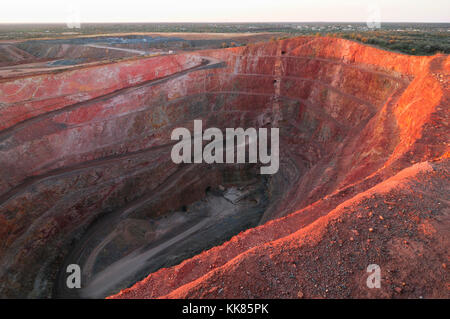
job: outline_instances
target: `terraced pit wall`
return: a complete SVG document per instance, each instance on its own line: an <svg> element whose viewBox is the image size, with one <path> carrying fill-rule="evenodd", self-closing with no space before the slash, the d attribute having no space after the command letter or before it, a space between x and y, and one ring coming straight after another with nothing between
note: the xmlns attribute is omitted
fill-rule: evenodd
<svg viewBox="0 0 450 319"><path fill-rule="evenodd" d="M268 227L264 241L255 240L261 228L248 231L243 250L233 249L227 259L267 241L283 237L313 222L347 199L374 186L411 164L442 156L446 152L444 127L427 125L445 97L444 88L430 70L448 68L447 56L413 57L383 51L341 39L300 37L286 40L227 49L131 60L59 72L3 80L0 84L0 236L0 295L7 297L50 297L59 266L73 244L96 218L120 209L143 210L155 216L202 198L206 187L219 184L224 180L219 167L202 165L180 166L172 163L170 133L176 127L192 128L194 119L202 119L205 127L280 127L280 170L269 181L270 203L260 222L281 223L286 219L276 219L304 209L296 220L272 230ZM158 297L205 274L206 270L202 268L177 281L148 292L146 296Z"/></svg>

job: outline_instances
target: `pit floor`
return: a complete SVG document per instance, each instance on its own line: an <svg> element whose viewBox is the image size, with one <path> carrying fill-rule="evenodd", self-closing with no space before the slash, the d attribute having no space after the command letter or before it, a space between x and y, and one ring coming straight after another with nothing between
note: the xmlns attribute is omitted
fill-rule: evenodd
<svg viewBox="0 0 450 319"><path fill-rule="evenodd" d="M84 235L66 259L62 269L67 265L73 263L81 267L81 289L68 289L66 285L67 274L62 272L55 284L55 298L103 298L130 286L161 268L175 265L208 249L221 244L240 232L258 224L268 204L267 189L263 180L246 185L214 188L206 192L204 199L183 207L178 211L167 213L160 217L148 219L136 218L132 214L122 219L112 215L106 215L96 222L95 227Z"/></svg>

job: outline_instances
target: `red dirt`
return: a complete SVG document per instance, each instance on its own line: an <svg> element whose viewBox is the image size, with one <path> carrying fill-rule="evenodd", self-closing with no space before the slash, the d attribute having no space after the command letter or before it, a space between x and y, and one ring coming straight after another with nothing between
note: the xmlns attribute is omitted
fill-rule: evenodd
<svg viewBox="0 0 450 319"><path fill-rule="evenodd" d="M196 257L196 263L189 261L170 269L164 269L151 275L141 282L115 296L121 298L295 298L299 295L305 298L420 298L448 298L448 272L443 264L448 264L449 230L448 226L449 216L448 209L443 212L442 206L449 204L445 199L448 192L448 160L434 163L424 162L408 168L391 178L341 204L313 223L281 239L264 243L244 251L233 258L223 255L227 246L235 245L234 253L239 250L238 242L248 240L249 233L239 235L229 243ZM375 263L380 265L382 272L381 289L368 289L366 285L366 266ZM266 233L268 228L273 229L277 221L254 230L260 233ZM177 284L186 277L197 278L182 285ZM225 259L226 263L218 267L210 267ZM287 220L295 218L288 215ZM202 272L206 268L213 268Z"/></svg>
<svg viewBox="0 0 450 319"><path fill-rule="evenodd" d="M342 298L449 297L448 265L449 229L448 114L450 61L447 55L420 57L402 55L335 38L301 37L228 49L212 50L81 67L71 70L5 79L0 83L0 236L0 293L5 296L49 296L59 254L67 252L70 242L102 212L115 210L127 205L149 210L144 199L173 176L177 168L170 160L165 149L174 126L190 127L194 119L203 119L208 127L255 127L269 124L280 128L281 169L270 181L271 202L259 226L239 234L228 241L170 268L163 268L110 298ZM218 182L203 169L196 173L201 178L184 190L193 176L181 174L169 184L177 185L161 201L158 212L181 206L200 197L206 184ZM380 265L382 274L381 289L368 289L366 267L373 263ZM204 59L226 63L226 67L197 68Z"/></svg>
<svg viewBox="0 0 450 319"><path fill-rule="evenodd" d="M386 110L382 117L395 117L398 129L396 146L379 170L361 180L368 163L354 164L354 171L343 184L348 185L301 210L240 234L221 246L205 252L172 268L160 270L128 289L110 298L398 298L446 298L450 297L448 273L450 228L449 220L448 121L449 93L448 89L449 61L448 56L413 58L385 52L353 44L346 50L349 44L344 41L328 39L338 45L326 44L302 50L301 54L342 58L345 63L363 63L413 76L413 80L395 103L385 105ZM380 264L382 271L382 289L368 289L365 283L367 277L366 268L371 263ZM389 141L377 142L376 136L367 136L360 142L368 144L368 151L378 144L384 148ZM384 130L374 123L370 131ZM260 46L253 49L270 50L270 46ZM289 47L289 42L282 45Z"/></svg>

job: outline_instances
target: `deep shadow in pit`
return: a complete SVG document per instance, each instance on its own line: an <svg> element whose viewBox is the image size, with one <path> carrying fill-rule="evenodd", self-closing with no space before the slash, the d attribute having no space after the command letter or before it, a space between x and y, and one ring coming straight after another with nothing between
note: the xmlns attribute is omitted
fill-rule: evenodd
<svg viewBox="0 0 450 319"><path fill-rule="evenodd" d="M166 207L165 202L171 195L166 193L163 200L157 196L150 211L123 209L104 214L89 226L85 232L73 246L60 268L53 290L53 298L103 298L128 287L161 268L173 266L206 250L223 243L240 232L258 225L269 203L268 179L267 175L260 175L257 166L249 164L215 166L211 168L218 175L220 183L216 185L210 185L204 188L204 196L200 199L173 210L157 211ZM67 288L67 279L70 274L66 272L68 264L78 264L81 269L81 288ZM194 191L187 185L179 185L185 193ZM200 164L197 169L205 169ZM187 169L186 165L179 170Z"/></svg>

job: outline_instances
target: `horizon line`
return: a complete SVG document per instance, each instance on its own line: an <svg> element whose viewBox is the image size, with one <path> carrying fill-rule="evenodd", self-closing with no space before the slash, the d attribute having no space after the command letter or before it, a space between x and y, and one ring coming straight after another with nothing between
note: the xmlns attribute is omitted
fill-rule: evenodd
<svg viewBox="0 0 450 319"><path fill-rule="evenodd" d="M81 24L146 24L164 24L162 23L175 24L185 23L196 24L212 23L221 24L235 24L239 23L246 24L254 24L273 23L271 24L280 23L355 23L366 24L366 21L260 21L256 22L248 21L236 21L232 22L216 21L160 21L156 22L144 21L124 21L126 22L112 21L105 22L99 21L86 21L84 22L78 22ZM380 23L417 23L440 24L450 24L450 22L417 21L380 21ZM4 22L0 21L0 24L66 24L69 23L65 21L53 22Z"/></svg>

